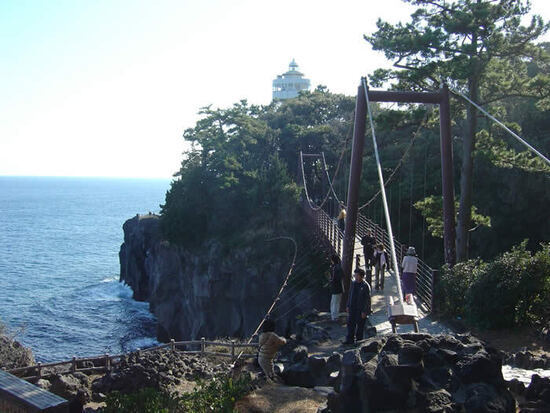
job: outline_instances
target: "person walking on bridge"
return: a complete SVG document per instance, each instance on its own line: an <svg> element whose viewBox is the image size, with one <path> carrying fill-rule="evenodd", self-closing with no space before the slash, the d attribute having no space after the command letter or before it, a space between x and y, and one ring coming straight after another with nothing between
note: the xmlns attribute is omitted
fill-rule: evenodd
<svg viewBox="0 0 550 413"><path fill-rule="evenodd" d="M366 279L372 290L372 267L374 264L374 248L376 241L371 231L368 231L366 235L361 238L361 243L363 246L364 259L366 275Z"/></svg>
<svg viewBox="0 0 550 413"><path fill-rule="evenodd" d="M402 270L403 270L401 279L402 283L403 293L405 297L406 304L412 304L416 288L416 276L418 264L418 260L415 248L413 246L409 246L406 254L403 258L402 263Z"/></svg>
<svg viewBox="0 0 550 413"><path fill-rule="evenodd" d="M383 290L384 288L385 271L389 263L389 259L388 255L385 250L383 244L378 244L374 253L375 273L375 290Z"/></svg>
<svg viewBox="0 0 550 413"><path fill-rule="evenodd" d="M357 267L354 272L355 279L351 284L347 304L348 319L347 322L347 336L343 344L353 344L355 339L358 341L363 339L364 328L368 314L371 314L371 293L370 286L364 281L365 271Z"/></svg>
<svg viewBox="0 0 550 413"><path fill-rule="evenodd" d="M334 254L331 257L331 269L329 285L330 290L331 294L330 309L331 317L332 321L336 321L340 310L340 306L343 290L343 272L340 259L338 255Z"/></svg>

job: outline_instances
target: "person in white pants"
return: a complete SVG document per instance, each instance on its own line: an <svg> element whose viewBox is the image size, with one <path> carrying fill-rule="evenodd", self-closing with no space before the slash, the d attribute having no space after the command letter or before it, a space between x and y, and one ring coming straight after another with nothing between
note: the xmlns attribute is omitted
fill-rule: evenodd
<svg viewBox="0 0 550 413"><path fill-rule="evenodd" d="M331 314L331 318L334 322L338 319L338 315L340 311L340 305L343 292L343 272L340 259L335 253L331 258L331 271L329 284L331 295L330 310Z"/></svg>

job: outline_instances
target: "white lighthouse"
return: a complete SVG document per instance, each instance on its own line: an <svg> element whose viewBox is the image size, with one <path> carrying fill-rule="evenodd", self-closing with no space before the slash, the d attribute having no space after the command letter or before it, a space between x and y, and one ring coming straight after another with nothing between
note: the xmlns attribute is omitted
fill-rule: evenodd
<svg viewBox="0 0 550 413"><path fill-rule="evenodd" d="M277 99L281 100L293 98L298 96L299 91L304 90L308 90L310 86L310 80L305 78L303 74L297 70L298 66L293 58L289 65L289 69L286 73L277 76L277 78L273 80L272 84L273 88L273 93L272 95L273 99Z"/></svg>

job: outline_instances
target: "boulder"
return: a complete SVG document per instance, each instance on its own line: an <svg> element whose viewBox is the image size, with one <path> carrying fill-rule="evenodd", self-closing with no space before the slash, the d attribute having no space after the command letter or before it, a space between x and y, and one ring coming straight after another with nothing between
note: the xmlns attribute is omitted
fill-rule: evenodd
<svg viewBox="0 0 550 413"><path fill-rule="evenodd" d="M328 381L327 375L325 369L327 363L328 357L324 357L315 355L308 357L307 361L308 367L313 376L316 378L316 382L318 383L321 381Z"/></svg>
<svg viewBox="0 0 550 413"><path fill-rule="evenodd" d="M285 369L282 375L282 377L285 383L290 386L296 386L303 387L312 388L316 385L316 381L308 366L307 362L303 361L302 363L294 364Z"/></svg>
<svg viewBox="0 0 550 413"><path fill-rule="evenodd" d="M291 350L290 355L289 355L291 363L299 363L304 360L307 359L308 355L308 349L305 345L300 345Z"/></svg>
<svg viewBox="0 0 550 413"><path fill-rule="evenodd" d="M500 354L495 350L467 334L454 336L450 335L405 334L385 337L377 337L362 343L360 348L346 351L343 356L340 371L340 386L335 387L336 393L329 395L327 404L331 411L352 412L390 411L447 412L454 411L515 413L515 401L507 383L502 379ZM546 393L538 390L543 387L540 380L536 379L531 391L540 403L540 397L546 397Z"/></svg>
<svg viewBox="0 0 550 413"><path fill-rule="evenodd" d="M439 412L443 413L452 410L452 396L446 389L442 389L432 391L423 393L418 393L419 397L417 401L419 406L422 408L422 411L433 413Z"/></svg>
<svg viewBox="0 0 550 413"><path fill-rule="evenodd" d="M508 382L508 387L511 392L515 395L520 396L525 392L525 385L520 381L516 379L512 379L512 380Z"/></svg>
<svg viewBox="0 0 550 413"><path fill-rule="evenodd" d="M45 390L49 391L51 386L51 382L45 379L40 379L34 384L37 386Z"/></svg>
<svg viewBox="0 0 550 413"><path fill-rule="evenodd" d="M335 371L339 371L341 367L342 358L342 354L341 354L337 352L333 352L333 353L327 360L325 368L330 373Z"/></svg>
<svg viewBox="0 0 550 413"><path fill-rule="evenodd" d="M505 389L500 389L487 383L473 383L465 386L458 391L454 396L455 400L460 402L464 407L467 412L479 413L486 412L506 412L515 413L516 409L516 403L514 398L510 392Z"/></svg>
<svg viewBox="0 0 550 413"><path fill-rule="evenodd" d="M55 394L68 400L69 400L76 396L78 392L83 386L80 380L71 374L64 375L55 375L51 382L50 391Z"/></svg>
<svg viewBox="0 0 550 413"><path fill-rule="evenodd" d="M546 402L550 405L550 378L542 378L538 375L534 374L529 385L524 392L524 396L526 400L531 401L536 401L540 400Z"/></svg>
<svg viewBox="0 0 550 413"><path fill-rule="evenodd" d="M502 369L501 360L492 357L485 351L482 350L472 354L468 353L457 362L455 370L460 380L465 383L499 382L503 382Z"/></svg>

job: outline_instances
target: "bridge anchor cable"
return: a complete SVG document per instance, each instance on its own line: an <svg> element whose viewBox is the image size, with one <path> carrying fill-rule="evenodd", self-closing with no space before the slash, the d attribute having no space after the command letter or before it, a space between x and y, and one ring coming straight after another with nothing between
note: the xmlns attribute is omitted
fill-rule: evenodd
<svg viewBox="0 0 550 413"><path fill-rule="evenodd" d="M396 282L400 303L403 303L403 295L401 285L399 278L399 268L395 248L392 227L388 207L383 176L381 166L375 132L373 119L368 96L368 89L365 76L361 80L365 95L366 103L369 119L374 149L377 168L380 186L380 191L382 196L382 200L389 238L392 260Z"/></svg>

